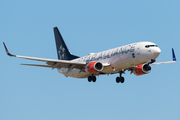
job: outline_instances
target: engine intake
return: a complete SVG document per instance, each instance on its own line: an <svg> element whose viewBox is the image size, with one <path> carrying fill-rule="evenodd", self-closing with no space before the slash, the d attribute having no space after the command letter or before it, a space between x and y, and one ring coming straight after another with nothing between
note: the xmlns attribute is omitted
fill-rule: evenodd
<svg viewBox="0 0 180 120"><path fill-rule="evenodd" d="M151 69L151 65L150 67L149 64L139 64L141 65L137 65L133 71L134 74L138 76L138 75L142 75L150 73Z"/></svg>
<svg viewBox="0 0 180 120"><path fill-rule="evenodd" d="M90 62L87 66L86 68L88 72L92 74L101 72L103 69L104 68L102 63L101 62L93 61L94 62Z"/></svg>

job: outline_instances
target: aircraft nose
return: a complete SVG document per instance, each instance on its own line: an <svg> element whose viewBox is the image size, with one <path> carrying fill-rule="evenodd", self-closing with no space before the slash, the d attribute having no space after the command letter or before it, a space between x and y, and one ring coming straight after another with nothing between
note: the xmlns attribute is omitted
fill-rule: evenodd
<svg viewBox="0 0 180 120"><path fill-rule="evenodd" d="M159 56L160 52L161 54L161 49L158 47L157 47L153 50L153 54L157 56Z"/></svg>

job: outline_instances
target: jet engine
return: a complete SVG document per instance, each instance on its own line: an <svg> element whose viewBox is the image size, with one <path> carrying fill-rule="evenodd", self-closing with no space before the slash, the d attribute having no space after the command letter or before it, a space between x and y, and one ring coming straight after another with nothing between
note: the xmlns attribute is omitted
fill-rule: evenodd
<svg viewBox="0 0 180 120"><path fill-rule="evenodd" d="M138 76L141 75L147 74L150 73L151 69L151 66L148 64L139 64L141 65L137 65L133 71L134 74Z"/></svg>
<svg viewBox="0 0 180 120"><path fill-rule="evenodd" d="M101 72L103 69L104 68L102 63L97 61L92 61L94 62L91 62L87 65L86 70L90 73L92 74Z"/></svg>

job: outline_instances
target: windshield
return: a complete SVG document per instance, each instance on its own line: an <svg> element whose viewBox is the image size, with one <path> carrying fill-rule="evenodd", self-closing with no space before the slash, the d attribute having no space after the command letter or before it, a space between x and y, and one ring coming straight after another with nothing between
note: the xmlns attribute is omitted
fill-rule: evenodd
<svg viewBox="0 0 180 120"><path fill-rule="evenodd" d="M145 47L147 48L152 47L159 47L156 45L146 45Z"/></svg>

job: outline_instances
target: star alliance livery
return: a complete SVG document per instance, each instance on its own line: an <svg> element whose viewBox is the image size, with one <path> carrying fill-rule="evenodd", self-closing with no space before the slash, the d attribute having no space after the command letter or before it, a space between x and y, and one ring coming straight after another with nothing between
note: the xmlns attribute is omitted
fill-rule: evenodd
<svg viewBox="0 0 180 120"><path fill-rule="evenodd" d="M56 44L58 59L59 60L53 59L48 59L24 56L14 55L9 52L4 42L3 42L7 55L14 57L22 58L26 59L46 62L46 65L30 64L23 64L21 65L35 66L42 67L46 67L54 69L58 69L58 72L68 77L68 76L76 78L87 78L89 82L94 81L92 82L96 82L96 76L102 75L119 73L119 76L115 79L118 84L119 82L124 83L124 77L122 77L122 74L127 70L134 74L138 76L150 73L152 64L153 65L166 64L171 63L175 63L176 59L175 54L173 48L172 51L173 61L155 63L156 58L158 57L161 51L159 47L154 43L150 42L142 42L134 43L116 48L97 53L91 53L87 56L81 57L76 56L70 53L57 27L54 27L54 32Z"/></svg>

